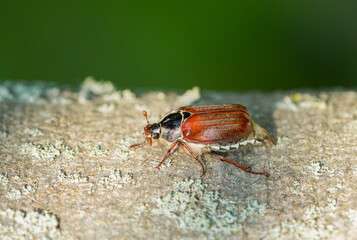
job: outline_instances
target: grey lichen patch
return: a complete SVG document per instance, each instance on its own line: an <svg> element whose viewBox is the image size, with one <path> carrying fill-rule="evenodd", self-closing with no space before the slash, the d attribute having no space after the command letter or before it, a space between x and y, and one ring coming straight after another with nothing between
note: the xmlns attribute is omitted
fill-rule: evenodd
<svg viewBox="0 0 357 240"><path fill-rule="evenodd" d="M326 94L321 93L319 97L311 95L312 94L303 93L305 94L299 93L297 93L290 96L290 98L294 104L295 103L298 107L303 108L315 108L323 110L327 108L326 98Z"/></svg>
<svg viewBox="0 0 357 240"><path fill-rule="evenodd" d="M136 138L123 138L114 146L116 146L114 150L113 155L115 158L121 162L123 162L127 160L130 151L130 147L133 143L135 139Z"/></svg>
<svg viewBox="0 0 357 240"><path fill-rule="evenodd" d="M0 172L0 191L6 193L6 197L9 199L19 199L24 196L31 194L35 194L37 189L37 185L34 183L23 182L23 180L20 176L16 175L10 178L7 173Z"/></svg>
<svg viewBox="0 0 357 240"><path fill-rule="evenodd" d="M8 192L7 190L7 197L10 199L18 199L22 198L22 197L27 195L36 193L37 187L36 185L32 184L23 184L22 186L16 187L11 188Z"/></svg>
<svg viewBox="0 0 357 240"><path fill-rule="evenodd" d="M319 97L306 93L296 93L294 94L289 96L285 96L282 100L277 103L277 107L280 109L295 111L296 111L300 108L313 108L321 110L323 110L327 109L327 103L326 98L327 98L326 94L321 93Z"/></svg>
<svg viewBox="0 0 357 240"><path fill-rule="evenodd" d="M292 143L292 141L289 137L283 136L279 137L278 136L277 143L278 144L287 145Z"/></svg>
<svg viewBox="0 0 357 240"><path fill-rule="evenodd" d="M30 136L34 137L39 136L43 136L44 134L40 129L34 128L25 128L24 133Z"/></svg>
<svg viewBox="0 0 357 240"><path fill-rule="evenodd" d="M100 112L103 113L109 113L114 111L115 109L115 104L111 103L105 103L101 105L96 109Z"/></svg>
<svg viewBox="0 0 357 240"><path fill-rule="evenodd" d="M242 229L243 224L246 219L257 219L265 215L267 211L267 207L266 204L260 204L256 201L248 201L246 209L239 210L237 205L229 201L219 198L219 194L218 191L209 191L205 190L207 184L202 184L201 180L185 180L173 183L173 191L166 196L162 196L156 199L157 203L158 209L152 210L157 214L162 214L175 220L179 227L184 231L190 231L197 232L202 238L217 239L222 239L223 236L236 233Z"/></svg>
<svg viewBox="0 0 357 240"><path fill-rule="evenodd" d="M14 101L22 103L41 104L42 104L46 101L43 97L46 86L44 83L30 84L29 84L22 82L12 82L8 81L10 82L5 82L0 85L0 102L10 101Z"/></svg>
<svg viewBox="0 0 357 240"><path fill-rule="evenodd" d="M9 181L8 174L3 172L0 172L0 185L4 185L2 186L6 187Z"/></svg>
<svg viewBox="0 0 357 240"><path fill-rule="evenodd" d="M116 90L112 82L108 81L97 81L91 77L87 77L84 81L78 94L78 102L82 104L88 103L88 101L93 99L94 97L98 97L105 102L119 103L122 102L131 102L136 98L134 93L129 90L116 91ZM102 112L112 111L115 105L102 105L97 109Z"/></svg>
<svg viewBox="0 0 357 240"><path fill-rule="evenodd" d="M55 160L60 157L65 161L69 161L73 160L76 154L79 150L78 147L74 148L70 147L71 146L66 145L63 139L59 139L52 142L48 141L49 140L44 140L38 143L26 143L21 146L20 153L31 156L33 161L38 162L51 162Z"/></svg>
<svg viewBox="0 0 357 240"><path fill-rule="evenodd" d="M59 219L53 214L46 211L39 210L27 212L21 210L17 211L10 209L4 211L0 211L0 231L2 239L71 239L71 237L61 232L59 226Z"/></svg>
<svg viewBox="0 0 357 240"><path fill-rule="evenodd" d="M54 87L47 90L45 94L47 99L53 104L63 105L67 105L72 103L74 102L73 93L71 93L67 91L62 91L58 88Z"/></svg>
<svg viewBox="0 0 357 240"><path fill-rule="evenodd" d="M171 158L165 160L160 166L160 170L165 170L163 169L169 168L175 163L177 158L173 157L169 157ZM151 164L153 168L158 166L159 162L160 163L162 159L158 158L160 159L154 159L150 160L150 164Z"/></svg>
<svg viewBox="0 0 357 240"><path fill-rule="evenodd" d="M15 188L10 189L7 193L7 197L10 199L18 199L22 197L22 194L20 190Z"/></svg>
<svg viewBox="0 0 357 240"><path fill-rule="evenodd" d="M324 175L327 177L334 177L335 173L335 170L332 168L328 168L324 163L320 162L312 162L311 164L307 166L305 171L303 172L308 175L309 175L315 179L318 180Z"/></svg>
<svg viewBox="0 0 357 240"><path fill-rule="evenodd" d="M288 219L270 229L268 236L264 239L336 239L338 232L334 224L332 224L335 210L336 210L336 205L330 206L329 205L325 207L313 206L306 209L306 210L300 219Z"/></svg>
<svg viewBox="0 0 357 240"><path fill-rule="evenodd" d="M70 172L68 173L64 170L62 169L58 171L57 178L57 184L63 185L67 185L73 187L82 192L84 192L88 194L92 194L95 190L95 187L93 183L89 181L89 176L79 171L80 172Z"/></svg>
<svg viewBox="0 0 357 240"><path fill-rule="evenodd" d="M73 184L88 183L89 179L89 177L84 175L80 172L73 172L68 174L67 172L62 169L58 172L57 178L60 183L69 183Z"/></svg>
<svg viewBox="0 0 357 240"><path fill-rule="evenodd" d="M357 132L357 120L352 120L354 121L349 122L345 127L347 131ZM355 146L356 151L357 150L357 146Z"/></svg>
<svg viewBox="0 0 357 240"><path fill-rule="evenodd" d="M344 212L343 214L349 221L349 226L351 226L351 228L349 230L350 234L348 235L353 236L357 236L357 209L355 208L351 209L348 209L350 210Z"/></svg>
<svg viewBox="0 0 357 240"><path fill-rule="evenodd" d="M23 104L27 104L42 105L48 103L66 105L74 101L68 96L66 96L66 92L62 91L58 88L50 85L43 82L38 82L31 84L25 82L17 81L8 81L0 84L0 102L14 102Z"/></svg>
<svg viewBox="0 0 357 240"><path fill-rule="evenodd" d="M2 141L6 139L7 137L7 133L4 131L0 131L0 141Z"/></svg>
<svg viewBox="0 0 357 240"><path fill-rule="evenodd" d="M37 187L35 184L24 184L21 188L22 194L25 195L32 194L36 193Z"/></svg>
<svg viewBox="0 0 357 240"><path fill-rule="evenodd" d="M102 95L114 92L115 90L115 88L112 82L108 81L100 80L102 81L97 81L92 77L87 77L82 84L80 92L83 93L90 93L88 92L98 95Z"/></svg>
<svg viewBox="0 0 357 240"><path fill-rule="evenodd" d="M13 98L12 93L11 95L10 90L7 85L3 84L0 84L0 102L3 102L12 100Z"/></svg>
<svg viewBox="0 0 357 240"><path fill-rule="evenodd" d="M104 147L103 144L104 143L99 142L95 144L87 144L86 147L89 148L89 156L92 157L97 158L104 157L108 156L109 150L109 149Z"/></svg>
<svg viewBox="0 0 357 240"><path fill-rule="evenodd" d="M133 179L133 175L132 173L128 173L124 174L119 170L115 169L116 170L110 170L110 172L108 175L101 177L98 184L99 184L99 189L102 190L111 190L121 188L126 184L130 184Z"/></svg>

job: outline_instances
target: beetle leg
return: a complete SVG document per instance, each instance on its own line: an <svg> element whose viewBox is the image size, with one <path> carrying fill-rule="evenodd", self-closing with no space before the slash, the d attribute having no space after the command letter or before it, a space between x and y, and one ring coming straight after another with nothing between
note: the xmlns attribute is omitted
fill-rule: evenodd
<svg viewBox="0 0 357 240"><path fill-rule="evenodd" d="M151 144L149 145L152 146L152 141L151 137L147 137L143 143L138 144L134 144L129 147L131 148L142 147L143 146L147 144L147 143Z"/></svg>
<svg viewBox="0 0 357 240"><path fill-rule="evenodd" d="M264 172L256 172L252 171L248 168L239 164L236 163L226 158L225 158L218 154L214 153L212 154L216 155L219 159L219 160L227 162L241 169L246 172L253 174L259 175L263 175L267 177L269 177L269 174Z"/></svg>
<svg viewBox="0 0 357 240"><path fill-rule="evenodd" d="M205 175L205 171L204 166L201 160L194 154L190 148L185 142L179 141L178 142L183 146L184 146L187 151L199 162L202 168L202 173L201 177Z"/></svg>
<svg viewBox="0 0 357 240"><path fill-rule="evenodd" d="M177 149L179 144L181 144L200 164L202 168L202 173L201 178L204 174L205 176L205 170L203 164L200 160L192 151L187 144L179 140L177 140L171 147L157 167L159 170L161 165L169 156L171 156Z"/></svg>
<svg viewBox="0 0 357 240"><path fill-rule="evenodd" d="M147 144L147 141L142 142L144 143L130 145L130 149L131 148L141 147Z"/></svg>
<svg viewBox="0 0 357 240"><path fill-rule="evenodd" d="M158 165L156 168L160 169L161 164L170 156L176 151L180 142L181 141L176 141L170 148L162 160Z"/></svg>

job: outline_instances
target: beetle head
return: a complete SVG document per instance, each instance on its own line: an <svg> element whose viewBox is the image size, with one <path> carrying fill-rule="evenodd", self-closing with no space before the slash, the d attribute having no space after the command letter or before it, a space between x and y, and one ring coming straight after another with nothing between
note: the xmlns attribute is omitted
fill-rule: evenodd
<svg viewBox="0 0 357 240"><path fill-rule="evenodd" d="M144 130L146 135L149 136L150 134L150 137L154 139L158 139L160 136L161 129L158 123L151 124L149 123L145 126Z"/></svg>
<svg viewBox="0 0 357 240"><path fill-rule="evenodd" d="M145 117L147 121L147 125L144 127L144 131L146 136L146 141L140 144L131 145L131 147L137 147L147 144L145 143L150 143L150 146L152 146L152 139L158 139L160 136L161 132L161 128L159 124L157 123L150 124L150 123L147 116L147 112L145 111L142 112L142 113L144 117Z"/></svg>

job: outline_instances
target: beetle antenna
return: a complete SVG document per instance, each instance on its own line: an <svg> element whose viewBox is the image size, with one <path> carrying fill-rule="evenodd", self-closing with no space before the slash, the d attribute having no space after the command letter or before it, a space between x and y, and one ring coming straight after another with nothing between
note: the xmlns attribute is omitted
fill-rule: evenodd
<svg viewBox="0 0 357 240"><path fill-rule="evenodd" d="M140 144L136 144L129 146L132 148L137 147L141 147L148 143L149 143L151 147L152 145L152 138L151 136L147 136L144 142ZM142 112L143 115L146 119L148 124L150 124L147 116L147 112L145 111ZM147 126L145 128L146 130L144 131L147 131Z"/></svg>
<svg viewBox="0 0 357 240"><path fill-rule="evenodd" d="M143 115L146 119L148 124L149 124L148 115L147 117L147 112L145 111L142 112Z"/></svg>

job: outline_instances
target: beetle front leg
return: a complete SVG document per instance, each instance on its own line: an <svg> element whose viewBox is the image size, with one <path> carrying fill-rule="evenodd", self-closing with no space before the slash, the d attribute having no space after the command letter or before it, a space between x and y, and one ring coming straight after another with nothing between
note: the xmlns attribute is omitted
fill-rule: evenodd
<svg viewBox="0 0 357 240"><path fill-rule="evenodd" d="M130 146L130 148L134 148L141 147L147 144L147 143L151 144L149 145L152 146L152 139L151 137L147 137L143 143L138 144L134 144Z"/></svg>
<svg viewBox="0 0 357 240"><path fill-rule="evenodd" d="M219 159L219 160L224 161L233 165L241 169L246 172L253 174L259 175L263 175L267 177L269 177L269 174L264 172L256 172L252 171L248 168L242 165L238 164L234 162L229 159L225 158L218 154L214 153L212 154L216 155Z"/></svg>
<svg viewBox="0 0 357 240"><path fill-rule="evenodd" d="M163 159L158 165L156 168L160 169L161 164L170 156L176 151L180 142L181 141L176 141L170 148L168 152L166 154Z"/></svg>

